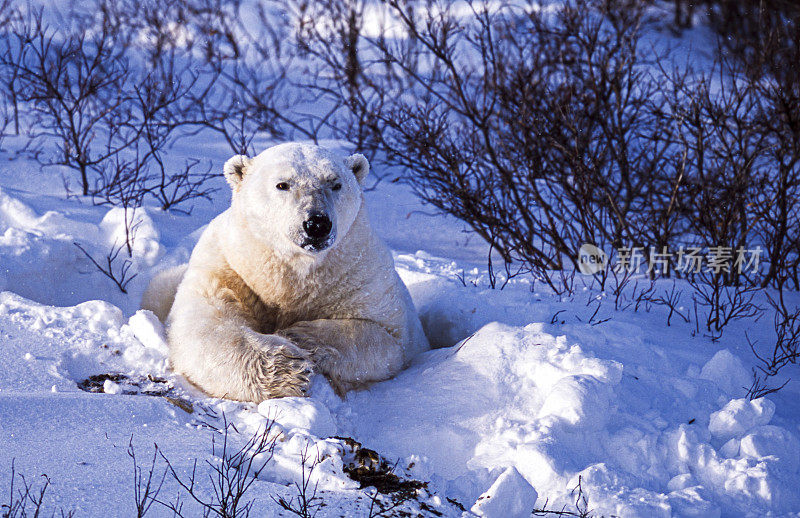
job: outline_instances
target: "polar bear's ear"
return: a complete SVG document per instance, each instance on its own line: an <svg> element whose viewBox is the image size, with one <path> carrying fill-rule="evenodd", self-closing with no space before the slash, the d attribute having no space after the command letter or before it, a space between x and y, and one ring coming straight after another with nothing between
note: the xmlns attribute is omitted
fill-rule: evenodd
<svg viewBox="0 0 800 518"><path fill-rule="evenodd" d="M346 165L354 174L359 184L363 184L364 181L369 171L369 163L365 156L361 154L354 154L346 159Z"/></svg>
<svg viewBox="0 0 800 518"><path fill-rule="evenodd" d="M233 190L236 190L251 163L251 159L244 155L236 155L225 162L223 169L225 179Z"/></svg>

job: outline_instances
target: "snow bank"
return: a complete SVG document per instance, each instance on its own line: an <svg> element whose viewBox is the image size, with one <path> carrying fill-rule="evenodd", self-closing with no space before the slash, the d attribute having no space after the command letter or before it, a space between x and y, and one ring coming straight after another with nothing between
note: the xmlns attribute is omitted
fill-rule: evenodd
<svg viewBox="0 0 800 518"><path fill-rule="evenodd" d="M33 332L33 337L29 340L31 351L20 352L21 355L30 354L38 363L37 368L51 373L54 381L63 380L73 384L95 374L120 373L128 375L167 376L167 351L161 324L148 312L138 312L126 321L120 309L104 301L91 301L70 307L56 307L38 304L8 292L0 293L0 318L5 326L13 325L18 328L15 337ZM17 377L18 373L6 372L7 379Z"/></svg>
<svg viewBox="0 0 800 518"><path fill-rule="evenodd" d="M8 290L38 302L66 306L97 298L109 299L119 306L134 307L130 300L118 291L110 279L106 278L77 247L76 242L101 264L105 265L106 256L113 248L123 246L126 241L125 226L126 212L121 208L93 208L91 216L70 214L76 210L63 200L53 200L48 204L58 208L40 214L12 190L0 187L0 280L0 290ZM133 212L128 210L127 216L133 229L130 277L153 266L164 253L159 234L145 208ZM125 248L120 253L115 263L115 269L119 269L128 256ZM106 212L100 222L91 221L98 210Z"/></svg>
<svg viewBox="0 0 800 518"><path fill-rule="evenodd" d="M127 210L120 207L116 207L109 209L99 225L108 248L122 245L130 240L133 256L137 262L150 267L155 264L164 252L163 248L160 243L160 235L148 213L146 208L132 209Z"/></svg>
<svg viewBox="0 0 800 518"><path fill-rule="evenodd" d="M599 514L623 516L712 516L741 511L755 516L768 510L785 512L796 506L798 490L790 481L797 478L797 439L789 429L768 425L775 408L769 400L731 400L720 409L716 406L717 392L694 392L696 401L690 406L696 417L687 425L681 412L651 406L659 400L649 391L638 392L645 376L633 360L630 367L641 375L626 375L622 364L590 353L579 345L547 332L541 323L521 327L491 323L452 348L431 351L412 368L366 392L350 393L345 404L334 412L342 429L402 459L419 478L430 478L476 512L487 505L485 495L494 493L497 474L513 468L553 509L574 505L578 481L590 507ZM666 376L657 381L670 396L683 397L681 391L699 382L691 376L676 377ZM722 446L733 437L742 444L733 451L729 444L725 456Z"/></svg>

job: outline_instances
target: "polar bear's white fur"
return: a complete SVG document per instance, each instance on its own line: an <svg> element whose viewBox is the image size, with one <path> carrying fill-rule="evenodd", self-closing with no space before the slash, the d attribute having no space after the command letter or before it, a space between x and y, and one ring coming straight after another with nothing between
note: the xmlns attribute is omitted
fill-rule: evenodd
<svg viewBox="0 0 800 518"><path fill-rule="evenodd" d="M231 207L213 220L201 236L187 266L174 268L156 276L143 296L142 307L154 311L167 325L172 367L210 395L257 402L274 397L303 395L312 372L322 372L340 393L392 377L416 354L429 348L407 290L395 270L390 252L370 227L361 188L370 166L362 154L343 158L319 146L291 143L271 147L254 158L235 156L224 165L225 176L233 191ZM329 233L314 240L309 238L309 221L315 213L330 220L317 234Z"/></svg>

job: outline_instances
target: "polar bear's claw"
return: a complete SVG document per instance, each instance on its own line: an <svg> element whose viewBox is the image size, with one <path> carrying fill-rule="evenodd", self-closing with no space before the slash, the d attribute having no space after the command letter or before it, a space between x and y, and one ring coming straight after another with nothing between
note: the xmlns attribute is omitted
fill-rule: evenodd
<svg viewBox="0 0 800 518"><path fill-rule="evenodd" d="M303 396L307 391L314 368L311 360L310 353L298 347L285 338L274 335L262 335L256 348L255 364L244 370L245 384L249 386L254 395L250 400L257 401L276 397Z"/></svg>

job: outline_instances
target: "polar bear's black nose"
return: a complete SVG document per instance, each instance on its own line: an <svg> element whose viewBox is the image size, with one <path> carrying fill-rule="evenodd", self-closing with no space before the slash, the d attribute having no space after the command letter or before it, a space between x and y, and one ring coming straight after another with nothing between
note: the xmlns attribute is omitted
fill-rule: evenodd
<svg viewBox="0 0 800 518"><path fill-rule="evenodd" d="M312 239L318 240L328 236L332 227L331 221L327 215L320 213L312 213L308 219L303 222L303 228L308 236Z"/></svg>

